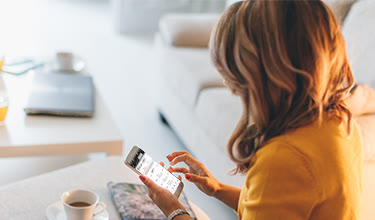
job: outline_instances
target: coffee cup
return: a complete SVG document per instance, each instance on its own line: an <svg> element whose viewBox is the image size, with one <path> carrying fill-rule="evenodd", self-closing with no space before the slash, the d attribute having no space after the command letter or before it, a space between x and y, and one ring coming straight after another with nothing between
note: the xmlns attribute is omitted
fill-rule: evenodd
<svg viewBox="0 0 375 220"><path fill-rule="evenodd" d="M79 190L74 190L63 193L62 197L62 201L64 206L64 210L66 214L68 220L92 220L96 216L105 211L106 207L105 203L99 202L99 197L96 193L86 190L77 189ZM95 212L98 206L102 206L102 210Z"/></svg>
<svg viewBox="0 0 375 220"><path fill-rule="evenodd" d="M58 64L58 69L62 71L67 71L69 72L74 70L74 57L73 53L67 52L59 52L56 54L57 66Z"/></svg>

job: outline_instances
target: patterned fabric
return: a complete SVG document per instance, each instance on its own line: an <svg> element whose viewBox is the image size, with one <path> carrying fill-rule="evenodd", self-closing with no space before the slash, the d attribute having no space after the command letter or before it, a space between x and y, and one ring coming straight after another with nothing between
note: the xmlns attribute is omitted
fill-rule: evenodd
<svg viewBox="0 0 375 220"><path fill-rule="evenodd" d="M114 184L113 182L109 182L108 185L109 190L112 196L113 201L123 220L136 220L140 219L155 220L165 220L167 219L161 211L153 202L148 195L147 188L143 185L139 184L121 183ZM193 212L187 200L186 196L182 193L180 196L179 200L185 208L192 218L197 219Z"/></svg>

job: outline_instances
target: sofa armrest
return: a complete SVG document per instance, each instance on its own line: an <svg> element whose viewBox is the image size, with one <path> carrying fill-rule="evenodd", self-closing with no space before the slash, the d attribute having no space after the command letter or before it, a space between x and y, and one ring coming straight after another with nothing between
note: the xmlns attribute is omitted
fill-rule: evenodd
<svg viewBox="0 0 375 220"><path fill-rule="evenodd" d="M370 161L374 162L375 160L375 135L374 137L375 129L375 114L371 114L373 115L367 115L357 116L356 119L360 133L363 148L364 160L368 162Z"/></svg>
<svg viewBox="0 0 375 220"><path fill-rule="evenodd" d="M163 17L162 17L159 23L159 27L161 36L167 45L178 47L208 47L211 32L214 26L218 20L221 14L169 14Z"/></svg>
<svg viewBox="0 0 375 220"><path fill-rule="evenodd" d="M361 135L362 143L364 150L364 157L365 161L375 161L375 135L374 137L375 130L375 90L368 86L364 84L358 84L358 86L347 99L346 101L356 120L358 124L359 130Z"/></svg>

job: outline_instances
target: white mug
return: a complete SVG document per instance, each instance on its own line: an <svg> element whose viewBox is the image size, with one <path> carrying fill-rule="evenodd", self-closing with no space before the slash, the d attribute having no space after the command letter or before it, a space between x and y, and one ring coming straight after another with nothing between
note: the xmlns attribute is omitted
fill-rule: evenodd
<svg viewBox="0 0 375 220"><path fill-rule="evenodd" d="M95 193L87 190L83 190L77 189L79 190L74 190L63 193L62 198L63 203L65 212L68 220L91 220L97 215L105 211L106 207L105 203L99 202L99 196ZM98 206L102 206L102 210L96 213L93 213Z"/></svg>
<svg viewBox="0 0 375 220"><path fill-rule="evenodd" d="M74 60L74 56L73 53L69 52L58 52L56 55L57 63L58 65L58 69L62 71L73 71Z"/></svg>

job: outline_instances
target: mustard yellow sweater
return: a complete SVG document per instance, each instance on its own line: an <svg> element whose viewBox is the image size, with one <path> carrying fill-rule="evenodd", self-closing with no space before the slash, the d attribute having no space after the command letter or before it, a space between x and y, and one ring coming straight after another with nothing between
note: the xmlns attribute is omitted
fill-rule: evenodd
<svg viewBox="0 0 375 220"><path fill-rule="evenodd" d="M339 220L360 219L362 168L362 150L359 133L356 125L353 123L351 136L347 134L346 126L337 119L330 119L323 122L319 127L317 122L269 140L264 147L257 152L251 163L244 186L241 192L238 207L239 220L274 220L278 219L293 220L307 219L312 220Z"/></svg>

